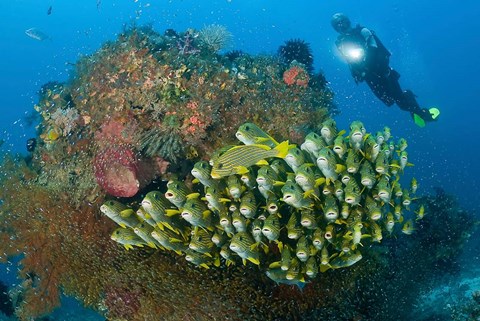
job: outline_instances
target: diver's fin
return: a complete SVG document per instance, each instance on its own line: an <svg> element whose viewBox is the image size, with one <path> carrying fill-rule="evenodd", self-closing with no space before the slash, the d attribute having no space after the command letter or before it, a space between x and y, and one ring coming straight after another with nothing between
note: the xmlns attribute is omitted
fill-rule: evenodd
<svg viewBox="0 0 480 321"><path fill-rule="evenodd" d="M423 118L422 118L418 115L414 113L413 116L414 121L416 125L422 128L425 127L426 124Z"/></svg>
<svg viewBox="0 0 480 321"><path fill-rule="evenodd" d="M440 110L438 108L434 107L433 107L429 109L429 111L432 117L432 119L436 120L440 114Z"/></svg>

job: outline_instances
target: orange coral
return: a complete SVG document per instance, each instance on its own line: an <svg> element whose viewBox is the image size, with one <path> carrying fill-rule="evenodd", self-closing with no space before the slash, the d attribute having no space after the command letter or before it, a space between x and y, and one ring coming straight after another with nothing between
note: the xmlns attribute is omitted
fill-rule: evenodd
<svg viewBox="0 0 480 321"><path fill-rule="evenodd" d="M309 76L305 69L299 66L292 66L292 67L286 70L283 74L283 80L286 84L290 86L295 84L302 87L307 87L309 82Z"/></svg>

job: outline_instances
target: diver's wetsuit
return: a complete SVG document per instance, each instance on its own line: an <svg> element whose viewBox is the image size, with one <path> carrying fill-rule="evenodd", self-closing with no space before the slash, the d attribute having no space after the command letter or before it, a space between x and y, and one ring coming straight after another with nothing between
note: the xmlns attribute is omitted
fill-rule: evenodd
<svg viewBox="0 0 480 321"><path fill-rule="evenodd" d="M426 121L434 120L428 110L420 108L413 92L409 90L403 91L400 86L399 82L400 74L389 66L389 61L390 53L373 32L366 28L358 26L351 29L347 32L338 36L336 43L337 47L349 64L352 75L357 83L365 81L377 97L388 106L392 106L395 102L402 110L417 114ZM350 57L349 52L353 47L364 51L357 57Z"/></svg>

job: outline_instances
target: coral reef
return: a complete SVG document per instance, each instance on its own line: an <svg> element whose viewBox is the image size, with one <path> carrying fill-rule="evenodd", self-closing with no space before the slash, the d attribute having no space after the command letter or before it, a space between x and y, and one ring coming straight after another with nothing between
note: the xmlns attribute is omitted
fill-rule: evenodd
<svg viewBox="0 0 480 321"><path fill-rule="evenodd" d="M223 26L213 24L215 25L211 25L203 27L198 33L198 38L200 45L205 47L209 50L213 52L217 52L230 44L233 38L231 33Z"/></svg>
<svg viewBox="0 0 480 321"><path fill-rule="evenodd" d="M440 198L426 199L424 217L412 235L395 242L387 237L372 251L362 251L363 259L349 268L325 271L306 283L302 291L288 284L275 284L255 264L233 264L207 269L197 267L172 251L158 251L148 246L128 251L109 239L117 224L100 213L99 208L108 200L120 201L127 208L135 207L151 190L167 191L167 178L185 180L180 171L190 172L193 162L214 158L213 152L221 147L235 142L235 130L246 121L254 122L279 141L302 142L306 134L312 131L320 133L324 121L335 112L332 93L320 77L311 75L307 86L287 85L282 78L286 66L279 63L279 57L242 55L226 56L204 48L193 29L183 32L168 30L162 34L148 27L126 28L116 40L107 43L95 53L78 60L71 79L65 83L49 83L40 90L38 103L34 107L41 117L35 147L30 149L28 159L18 156L6 156L1 163L0 213L2 221L0 232L0 250L2 262L16 258L21 282L15 297L15 313L20 320L40 319L60 304L61 293L74 297L110 320L210 320L215 319L248 320L339 320L352 319L389 320L388 315L403 315L415 303L413 285L427 284L432 275L417 265L424 267L439 263L448 271L454 268L449 264L468 238L468 213L464 212L464 223L443 223L458 220L459 210L446 207ZM137 177L138 192L127 199L116 199L97 183L95 168L102 154L109 154L107 164L121 163L123 157L113 157L120 149L128 155L127 172L142 176L137 164L149 162L156 172L143 181ZM436 233L432 229L447 227L453 231ZM271 261L278 256L272 243ZM447 252L436 244L450 244ZM409 291L397 284L411 284ZM126 219L131 213L127 210L121 218ZM452 242L448 235L458 238ZM170 219L179 222L174 214Z"/></svg>

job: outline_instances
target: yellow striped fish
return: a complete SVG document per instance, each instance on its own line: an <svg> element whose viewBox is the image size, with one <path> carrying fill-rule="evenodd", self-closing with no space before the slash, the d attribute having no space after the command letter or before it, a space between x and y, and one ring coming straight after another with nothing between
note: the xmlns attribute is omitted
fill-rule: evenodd
<svg viewBox="0 0 480 321"><path fill-rule="evenodd" d="M248 167L256 164L259 165L269 165L264 159L273 157L284 158L286 155L290 146L288 141L284 141L273 149L265 145L256 144L236 146L230 149L223 154L214 162L211 174L212 177L217 179L223 177L235 174L243 174L248 172Z"/></svg>

